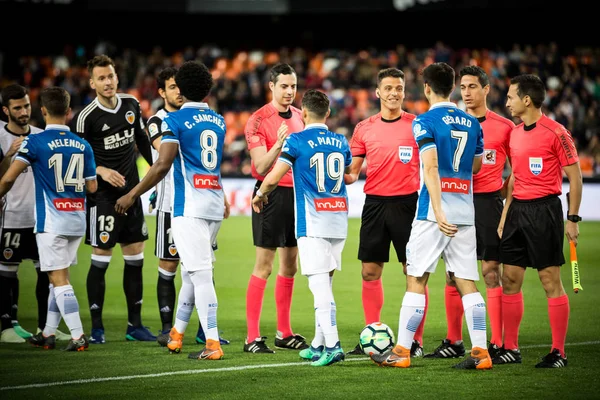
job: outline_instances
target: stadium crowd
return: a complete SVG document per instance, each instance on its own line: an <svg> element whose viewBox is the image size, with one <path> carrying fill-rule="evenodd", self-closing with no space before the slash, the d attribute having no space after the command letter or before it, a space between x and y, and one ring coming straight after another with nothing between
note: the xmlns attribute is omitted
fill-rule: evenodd
<svg viewBox="0 0 600 400"><path fill-rule="evenodd" d="M73 113L81 109L96 97L89 86L85 62L90 55L105 53L115 60L120 81L119 90L134 95L140 100L144 118L149 118L163 103L157 94L156 75L165 66L178 66L188 60L197 59L211 68L215 83L209 100L210 106L225 117L227 134L222 170L223 176L251 176L250 160L244 137L244 126L253 111L269 101L268 69L278 61L290 63L298 73L298 103L305 91L312 88L324 90L331 100L332 115L328 120L329 129L351 136L355 126L359 121L378 112L378 100L375 95L373 78L379 69L391 66L401 68L405 73L406 87L405 110L418 115L426 111L429 106L421 90L419 71L431 62L446 61L458 70L464 66L474 64L482 66L489 75L492 87L488 100L490 109L510 119L505 104L509 78L524 73L535 73L545 82L548 93L543 110L549 117L558 121L571 131L579 151L583 177L600 176L600 55L598 49L586 47L563 51L554 43L533 46L516 44L510 49L454 49L439 41L431 48L412 49L400 44L396 48L386 50L371 48L356 52L334 49L311 53L301 48L282 48L277 51L233 51L213 45L185 48L170 54L157 46L147 55L130 48L120 48L109 42L99 42L94 48L66 45L62 54L44 57L23 56L20 60L22 75L16 80L29 88L34 110L32 125L43 127L43 121L37 104L39 89L54 85L62 86L70 93ZM461 106L460 91L455 90L451 98ZM7 78L1 78L0 87L9 83Z"/></svg>

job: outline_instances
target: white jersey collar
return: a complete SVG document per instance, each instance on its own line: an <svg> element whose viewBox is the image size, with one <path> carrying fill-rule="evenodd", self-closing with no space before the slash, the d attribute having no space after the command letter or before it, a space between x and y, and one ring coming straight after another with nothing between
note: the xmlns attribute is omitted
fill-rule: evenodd
<svg viewBox="0 0 600 400"><path fill-rule="evenodd" d="M45 128L45 130L57 130L66 131L70 131L70 129L67 125L57 124L48 124Z"/></svg>
<svg viewBox="0 0 600 400"><path fill-rule="evenodd" d="M98 107L104 111L114 114L116 114L119 110L121 106L122 102L121 98L118 94L116 95L117 99L117 103L114 109L112 109L108 108L101 104L101 103L98 98L97 96L94 101L97 103Z"/></svg>
<svg viewBox="0 0 600 400"><path fill-rule="evenodd" d="M209 109L209 107L207 103L201 102L191 102L191 101L183 104L181 108L188 108L205 109Z"/></svg>
<svg viewBox="0 0 600 400"><path fill-rule="evenodd" d="M306 130L308 129L317 128L321 128L327 130L328 130L328 126L326 124L322 123L313 123L306 125L304 129Z"/></svg>
<svg viewBox="0 0 600 400"><path fill-rule="evenodd" d="M452 102L448 101L448 102L443 101L445 102L439 102L432 105L431 105L430 109L432 109L440 107L446 107L457 108L456 104Z"/></svg>

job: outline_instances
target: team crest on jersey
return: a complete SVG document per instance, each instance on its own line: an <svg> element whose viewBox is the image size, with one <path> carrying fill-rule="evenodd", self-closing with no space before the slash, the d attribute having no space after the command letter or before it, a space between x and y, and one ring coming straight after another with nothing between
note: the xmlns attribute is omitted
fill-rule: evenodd
<svg viewBox="0 0 600 400"><path fill-rule="evenodd" d="M543 162L542 158L538 157L530 157L529 160L529 166L530 170L533 174L537 176L538 175L542 172L543 168Z"/></svg>
<svg viewBox="0 0 600 400"><path fill-rule="evenodd" d="M150 135L154 136L154 135L158 134L158 127L156 123L153 123L148 126L149 131Z"/></svg>
<svg viewBox="0 0 600 400"><path fill-rule="evenodd" d="M422 129L421 125L417 123L415 125L414 123L413 130L414 136L417 138L427 133L428 132L424 129Z"/></svg>
<svg viewBox="0 0 600 400"><path fill-rule="evenodd" d="M144 236L148 235L148 229L146 223L144 222L142 226L142 233Z"/></svg>
<svg viewBox="0 0 600 400"><path fill-rule="evenodd" d="M125 117L127 121L128 122L133 125L133 124L135 121L135 115L132 111L128 111L125 115Z"/></svg>
<svg viewBox="0 0 600 400"><path fill-rule="evenodd" d="M109 233L107 232L101 232L99 236L100 239L103 244L107 243L110 237Z"/></svg>
<svg viewBox="0 0 600 400"><path fill-rule="evenodd" d="M175 256L177 253L177 249L175 245L173 244L170 245L168 250L171 256Z"/></svg>
<svg viewBox="0 0 600 400"><path fill-rule="evenodd" d="M14 253L12 249L11 248L7 248L3 250L3 255L5 259L6 260L7 260L11 259Z"/></svg>
<svg viewBox="0 0 600 400"><path fill-rule="evenodd" d="M21 144L19 149L18 152L23 153L25 154L29 152L29 149L28 151L27 146L28 142L27 137Z"/></svg>
<svg viewBox="0 0 600 400"><path fill-rule="evenodd" d="M161 131L166 132L164 131L168 131L168 126L166 122L164 120L161 124Z"/></svg>
<svg viewBox="0 0 600 400"><path fill-rule="evenodd" d="M496 164L496 151L495 149L487 150L489 149L484 149L484 153L483 160L482 159L483 164L494 165Z"/></svg>
<svg viewBox="0 0 600 400"><path fill-rule="evenodd" d="M402 163L406 164L410 162L412 158L413 152L413 148L409 146L399 146L399 158Z"/></svg>

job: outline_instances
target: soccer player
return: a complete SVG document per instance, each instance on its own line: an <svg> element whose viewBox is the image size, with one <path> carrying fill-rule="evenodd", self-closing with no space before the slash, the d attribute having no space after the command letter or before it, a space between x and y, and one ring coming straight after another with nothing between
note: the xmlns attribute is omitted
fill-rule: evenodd
<svg viewBox="0 0 600 400"><path fill-rule="evenodd" d="M277 188L271 195L269 205L260 213L252 212L252 226L253 240L256 250L256 258L254 268L248 286L246 298L247 335L243 351L254 353L275 353L267 345L264 338L260 333L260 318L267 279L271 275L276 249L279 253L279 271L276 279L275 294L277 313L277 332L274 347L300 350L309 347L304 337L293 333L291 326L290 315L294 281L294 277L297 271L297 259L298 251L294 225L294 200L292 170L279 181ZM253 113L245 126L245 134L252 165L252 174L257 180L253 196L260 186L266 174L270 171L278 157L284 141L290 132L299 132L304 128L300 110L292 106L297 91L297 74L289 64L276 64L270 71L269 87L272 93L272 101Z"/></svg>
<svg viewBox="0 0 600 400"><path fill-rule="evenodd" d="M364 160L367 159L367 176L364 188L366 198L362 213L358 257L362 262L362 300L365 324L379 322L384 300L384 292L381 278L384 264L389 261L390 244L393 243L398 260L403 266L406 275L406 245L410 236L412 222L415 216L420 179L419 174L419 157L417 145L412 133L411 125L415 115L403 111L401 107L405 96L404 72L395 68L388 68L378 71L376 95L380 100L381 112L362 121L356 127L352 136L351 145L353 158L350 173L346 178L346 183L351 184L358 179ZM411 356L423 356L423 328L425 320L424 316L411 347ZM364 354L359 344L347 354L358 355ZM428 291L426 287L426 306Z"/></svg>
<svg viewBox="0 0 600 400"><path fill-rule="evenodd" d="M430 110L413 120L413 132L419 147L424 184L420 191L416 216L407 247L407 287L400 312L397 344L393 349L370 357L380 366L407 368L411 364L410 349L415 331L422 319L425 305L425 287L430 273L434 273L439 259L443 255L446 271L452 277L461 295L472 346L471 355L454 367L461 369L492 369L492 361L487 351L485 303L474 282L479 279L476 254L476 237L474 223L474 209L472 195L472 177L481 167L483 151L483 135L480 123L476 119L456 107L449 99L455 85L455 72L447 63L439 62L428 65L423 71L424 93L430 104Z"/></svg>
<svg viewBox="0 0 600 400"><path fill-rule="evenodd" d="M49 279L47 273L40 271L38 250L34 233L35 218L34 213L35 202L34 181L31 169L26 168L16 181L12 190L6 195L0 229L1 244L0 261L0 315L1 331L0 342L21 343L33 335L21 327L18 321L18 305L19 291L18 268L23 260L28 259L33 261L37 273L36 294L38 309L38 332L45 327L49 292ZM24 138L31 134L38 134L42 130L30 125L31 105L27 88L17 84L10 84L3 88L1 94L3 105L2 109L10 121L0 128L0 177L7 171ZM57 331L57 336L62 340L70 339L69 335Z"/></svg>
<svg viewBox="0 0 600 400"><path fill-rule="evenodd" d="M213 85L212 75L204 64L189 60L181 66L174 79L185 101L181 109L167 114L161 125L162 141L158 158L142 181L116 202L115 209L119 214L124 214L143 194L161 181L173 166L173 212L171 222L172 233L181 259L182 280L184 284L193 284L193 301L178 309L177 314L186 312L190 315L195 302L200 322L206 334L206 346L201 352L191 353L188 358L215 360L223 358L217 326L217 298L213 283L213 270L214 252L212 246L216 239L225 212L220 170L226 128L224 118L209 108L207 104L202 102L208 95ZM170 351L177 353L181 351L184 333L189 319L177 317L167 345Z"/></svg>
<svg viewBox="0 0 600 400"><path fill-rule="evenodd" d="M315 336L309 348L300 351L300 357L312 361L311 366L325 366L344 360L345 356L340 344L336 320L336 307L331 285L334 271L341 270L342 251L347 237L348 215L348 202L344 179L344 171L349 167L352 158L348 142L344 136L329 131L325 122L330 113L328 97L322 92L312 89L306 92L302 99L302 116L305 126L303 131L290 135L284 143L281 154L273 169L263 180L253 199L254 212L261 213L270 200L268 196L272 193L291 168L293 172L295 200L296 229L295 233L298 243L302 273L308 277L309 287L314 297L315 319Z"/></svg>
<svg viewBox="0 0 600 400"><path fill-rule="evenodd" d="M88 341L84 333L80 316L78 302L69 280L69 266L77 264L77 251L86 228L85 213L86 191L92 194L97 188L96 167L91 147L86 141L71 133L66 125L66 120L70 110L69 106L70 96L65 89L58 87L50 87L42 90L40 95L43 115L47 125L44 131L35 135L30 135L24 140L14 161L0 182L0 197L8 192L27 167L31 167L35 181L35 233L41 260L41 270L49 276L50 282L47 315L44 329L28 340L33 344L48 349L54 349L56 342L55 333L62 317L71 333L71 339L64 350L71 351L82 351L88 348Z"/></svg>
<svg viewBox="0 0 600 400"><path fill-rule="evenodd" d="M113 60L105 55L97 55L87 62L87 67L90 77L90 86L96 93L96 99L76 114L71 122L71 130L89 142L94 152L99 179L97 192L88 199L86 243L92 246L91 263L87 278L87 293L92 322L90 344L105 344L104 327L102 317L106 287L105 275L111 259L114 246L120 243L124 261L123 286L127 303L128 319L126 340L153 341L157 339L142 323L141 313L143 297L143 281L142 270L144 259L144 241L149 239L141 201L139 199L126 216L116 215L114 208L115 201L139 182L139 177L136 164L137 155L136 148L151 166L152 160L150 145L142 118L138 100L130 95L116 92L119 81Z"/></svg>
<svg viewBox="0 0 600 400"><path fill-rule="evenodd" d="M487 308L491 329L491 338L488 351L493 360L502 345L502 288L500 284L499 241L497 229L502 214L503 202L501 191L504 185L502 178L509 150L510 132L515 125L512 121L497 114L487 108L486 101L490 88L489 78L484 70L478 66L466 66L459 71L461 95L466 107L466 112L477 118L482 127L484 135L484 152L481 171L473 176L473 185L477 247L477 258L481 261L482 273L486 287L487 299ZM445 291L445 301L447 325L447 336L435 351L424 356L428 358L452 358L464 356L465 350L462 338L463 308L461 297L454 282L447 276Z"/></svg>
<svg viewBox="0 0 600 400"><path fill-rule="evenodd" d="M157 337L157 342L162 346L167 346L169 335L173 322L173 314L175 307L176 290L174 280L179 262L179 255L173 239L171 228L171 217L172 207L171 202L172 180L171 174L169 172L158 184L154 194L157 211L157 220L155 240L155 255L159 258L157 292L158 304L162 326L161 332ZM167 67L158 74L157 80L158 92L164 101L164 106L148 120L148 130L152 147L153 162L158 159L162 134L162 123L167 113L179 110L184 102L175 80L177 69L173 67ZM178 308L185 307L184 303L194 303L194 289L192 283L183 284L180 292ZM205 344L204 332L200 324L196 337L196 341L201 344ZM229 204L225 196L225 219L229 213ZM230 344L226 339L220 338L221 344ZM182 317L189 317L192 313L182 313Z"/></svg>
<svg viewBox="0 0 600 400"><path fill-rule="evenodd" d="M568 297L563 286L560 274L560 266L564 264L563 244L565 231L560 196L562 189L562 172L566 173L570 186L570 200L566 225L566 238L577 244L579 233L578 223L581 219L578 214L582 196L582 178L577 151L570 133L564 126L544 115L541 108L546 95L546 90L542 81L538 76L525 74L511 78L506 104L512 115L524 121L512 130L510 140L510 157L513 171L509 185L507 198L498 230L500 238L500 260L503 264L502 284L503 290L502 312L504 328L504 342L502 350L494 359L495 364L522 363L518 342L519 329L524 310L522 288L526 267L536 268L548 301L548 311L552 336L551 352L537 364L536 368L558 368L567 366L567 357L564 350L570 310Z"/></svg>
<svg viewBox="0 0 600 400"><path fill-rule="evenodd" d="M166 345L173 322L173 314L175 307L176 290L174 281L179 261L179 255L175 246L171 229L171 190L172 180L171 175L167 174L164 179L160 181L156 188L156 200L157 217L155 241L155 255L159 258L158 271L157 294L158 304L162 327L161 333L156 340L162 345ZM183 99L175 82L176 68L168 67L159 72L157 79L158 93L164 101L164 105L156 114L149 118L147 125L152 148L153 162L158 159L162 133L160 128L167 113L179 110L183 103Z"/></svg>

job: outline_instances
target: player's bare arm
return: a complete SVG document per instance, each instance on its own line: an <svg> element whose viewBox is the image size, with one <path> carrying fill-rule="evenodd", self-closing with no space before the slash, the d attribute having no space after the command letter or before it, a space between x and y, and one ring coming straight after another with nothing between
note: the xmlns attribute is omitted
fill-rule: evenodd
<svg viewBox="0 0 600 400"><path fill-rule="evenodd" d="M105 181L115 187L124 187L126 183L124 176L115 170L105 167L101 166L97 166L96 171L97 175L101 177Z"/></svg>
<svg viewBox="0 0 600 400"><path fill-rule="evenodd" d="M132 206L136 199L159 183L166 175L169 171L177 153L179 148L178 143L167 142L162 144L158 159L152 166L146 175L130 192L118 199L115 205L115 209L119 214L124 215L127 210Z"/></svg>
<svg viewBox="0 0 600 400"><path fill-rule="evenodd" d="M277 186L279 182L283 177L289 170L291 168L289 164L279 161L275 166L271 172L266 176L252 201L252 206L255 212L259 213L263 210L264 205L268 203L268 194L274 190Z"/></svg>
<svg viewBox="0 0 600 400"><path fill-rule="evenodd" d="M279 127L277 133L277 141L269 151L266 150L266 146L260 146L250 150L250 154L251 158L254 163L256 170L259 174L264 176L268 172L275 162L280 152L284 142L288 135L288 127L284 120Z"/></svg>
<svg viewBox="0 0 600 400"><path fill-rule="evenodd" d="M85 187L86 185L86 192L92 194L96 192L98 187L97 180L95 179L88 179L90 180L86 180Z"/></svg>
<svg viewBox="0 0 600 400"><path fill-rule="evenodd" d="M20 175L29 165L17 159L12 163L0 181L0 198L4 196L12 187L17 179Z"/></svg>
<svg viewBox="0 0 600 400"><path fill-rule="evenodd" d="M230 204L227 198L225 191L223 191L224 197L224 219L227 219L230 215Z"/></svg>
<svg viewBox="0 0 600 400"><path fill-rule="evenodd" d="M136 131L135 138L137 151L140 153L145 160L150 166L153 164L150 141L147 134L145 129L143 130L137 129Z"/></svg>
<svg viewBox="0 0 600 400"><path fill-rule="evenodd" d="M501 189L500 190L500 196L504 199L506 199L508 194L508 185L510 176L509 174L509 178L506 179ZM512 175L512 168L510 164L510 160L508 156L507 155L506 164L511 172Z"/></svg>
<svg viewBox="0 0 600 400"><path fill-rule="evenodd" d="M568 215L578 215L582 197L582 175L579 162L563 167L563 169L570 183L569 196L570 201L569 204ZM578 223L567 220L565 232L568 240L573 242L576 246L578 242L579 230Z"/></svg>
<svg viewBox="0 0 600 400"><path fill-rule="evenodd" d="M8 151L4 156L4 157L0 163L0 177L4 176L6 172L11 164L12 158L16 153L20 147L23 141L24 137L17 137L11 145Z"/></svg>
<svg viewBox="0 0 600 400"><path fill-rule="evenodd" d="M507 180L506 189L506 200L504 205L502 214L497 231L499 237L502 238L503 230L504 225L506 220L506 216L513 199L513 195L512 195L514 187L514 176L512 173Z"/></svg>
<svg viewBox="0 0 600 400"><path fill-rule="evenodd" d="M483 155L479 155L481 156L475 156L474 160L473 161L472 170L473 174L477 174L481 169L482 167L482 161Z"/></svg>
<svg viewBox="0 0 600 400"><path fill-rule="evenodd" d="M431 199L431 203L439 229L446 236L452 237L456 234L458 230L457 226L449 223L442 208L441 193L441 183L439 173L437 149L433 147L425 150L421 154L423 164L424 176L424 180Z"/></svg>
<svg viewBox="0 0 600 400"><path fill-rule="evenodd" d="M362 166L364 162L364 157L353 156L352 161L350 166L346 169L344 177L344 182L346 185L350 185L358 180Z"/></svg>

